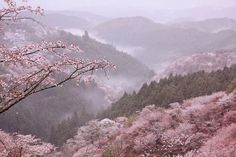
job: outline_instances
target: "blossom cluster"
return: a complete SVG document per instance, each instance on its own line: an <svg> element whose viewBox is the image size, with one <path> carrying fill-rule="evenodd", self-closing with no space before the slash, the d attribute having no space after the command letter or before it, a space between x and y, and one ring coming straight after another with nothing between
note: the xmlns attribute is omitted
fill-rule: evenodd
<svg viewBox="0 0 236 157"><path fill-rule="evenodd" d="M39 139L38 139L31 135L27 135L13 134L9 134L0 130L0 155L1 157L18 156L30 157L33 156L44 156L48 155L55 150L55 147L51 144L43 142Z"/></svg>

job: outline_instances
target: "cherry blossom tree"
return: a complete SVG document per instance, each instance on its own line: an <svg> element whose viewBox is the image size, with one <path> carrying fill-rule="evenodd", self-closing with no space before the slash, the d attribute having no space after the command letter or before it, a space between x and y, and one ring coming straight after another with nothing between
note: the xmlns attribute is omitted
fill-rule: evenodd
<svg viewBox="0 0 236 157"><path fill-rule="evenodd" d="M22 156L26 157L37 156L44 156L50 153L55 150L55 147L52 145L48 143L43 142L39 139L38 139L31 135L24 135L16 134L16 133L11 135L4 132L0 130L0 156L3 157L15 157Z"/></svg>
<svg viewBox="0 0 236 157"><path fill-rule="evenodd" d="M33 94L55 87L61 86L70 80L74 79L78 81L88 78L87 76L93 74L93 72L99 69L103 69L105 71L113 65L105 59L97 60L91 60L81 59L78 55L81 51L79 47L74 45L67 45L60 41L54 42L46 42L44 41L40 43L31 44L21 47L7 47L1 44L0 46L0 114L8 110L19 102ZM38 7L34 9L23 0L20 4L13 0L3 0L4 4L4 8L0 8L0 31L3 31L4 26L7 27L6 23L26 19L35 20L29 17L24 17L26 11L38 15L43 15L44 11L42 8Z"/></svg>
<svg viewBox="0 0 236 157"><path fill-rule="evenodd" d="M232 157L236 156L236 125L235 123L225 127L221 128L214 137L213 137L204 143L204 145L199 149L197 153L191 155L190 157L229 157L233 156Z"/></svg>
<svg viewBox="0 0 236 157"><path fill-rule="evenodd" d="M98 157L102 156L103 152L105 155L109 150L109 153L113 153L117 154L121 148L119 147L121 147L120 143L111 144L110 141L112 141L121 130L121 128L123 128L122 122L118 123L118 122L107 119L103 119L105 120L97 121L98 120L91 121L85 126L82 127L78 129L77 135L73 138L68 140L66 144L62 147L62 152L57 155L57 154L54 155L60 157L69 156L88 157L95 156L93 157Z"/></svg>

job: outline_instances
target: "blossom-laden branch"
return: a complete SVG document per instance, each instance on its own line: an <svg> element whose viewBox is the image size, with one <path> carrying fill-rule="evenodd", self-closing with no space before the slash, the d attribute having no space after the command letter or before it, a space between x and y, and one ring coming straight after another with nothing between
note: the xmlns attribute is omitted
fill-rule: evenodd
<svg viewBox="0 0 236 157"><path fill-rule="evenodd" d="M40 7L34 8L31 6L24 3L27 1L23 0L22 0L23 4L24 5L17 5L16 1L12 0L3 0L6 7L1 9L0 10L0 21L9 21L23 19L28 19L28 17L20 16L22 14L28 12L38 15L44 15L44 10Z"/></svg>
<svg viewBox="0 0 236 157"><path fill-rule="evenodd" d="M79 52L81 51L78 46L72 45L67 45L60 41L56 42L45 42L34 44L27 45L22 47L17 47L9 48L4 46L0 46L0 114L8 110L16 104L31 95L45 90L61 86L68 81L73 79L80 80L90 72L93 74L93 72L99 69L103 69L105 71L113 65L109 63L106 59L94 60L87 60L79 58ZM32 13L42 15L44 11L39 7L33 10L31 6L18 6L15 1L11 0L4 0L7 8L0 9L0 22L4 22L6 20L12 21L21 19L23 18L18 16L23 12L28 11Z"/></svg>
<svg viewBox="0 0 236 157"><path fill-rule="evenodd" d="M0 64L3 67L9 67L5 70L4 74L0 75L0 113L2 113L9 109L20 101L31 95L42 91L48 89L60 86L69 80L76 79L80 80L84 74L90 72L92 73L98 69L102 69L106 70L113 65L104 59L100 60L84 60L76 57L74 52L78 51L78 47L74 46L67 46L61 42L53 43L48 43L44 42L41 44L32 45L21 48L10 49L4 48L0 48Z"/></svg>

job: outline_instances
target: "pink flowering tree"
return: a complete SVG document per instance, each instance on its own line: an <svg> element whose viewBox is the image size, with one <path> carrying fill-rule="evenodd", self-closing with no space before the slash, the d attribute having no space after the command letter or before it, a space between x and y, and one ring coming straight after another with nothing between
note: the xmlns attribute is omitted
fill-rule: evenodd
<svg viewBox="0 0 236 157"><path fill-rule="evenodd" d="M22 156L26 157L35 156L43 156L47 155L56 149L55 148L53 145L43 142L39 139L36 138L31 135L25 135L13 134L11 135L4 132L0 130L0 156L3 157L11 157L9 156L15 157Z"/></svg>
<svg viewBox="0 0 236 157"><path fill-rule="evenodd" d="M78 46L72 45L67 45L60 41L56 42L45 42L27 45L22 47L14 47L10 48L0 44L0 114L8 110L19 102L31 95L55 87L61 86L68 81L73 79L80 80L85 78L90 74L99 69L108 70L106 69L112 66L106 59L96 60L86 60L79 58L77 53L81 51ZM19 5L13 0L3 0L4 4L4 8L0 8L0 31L3 31L4 26L7 27L6 22L12 22L24 19L29 19L34 20L31 18L22 16L26 11L38 15L43 15L44 10L39 7L34 9L25 2L20 3L24 5Z"/></svg>

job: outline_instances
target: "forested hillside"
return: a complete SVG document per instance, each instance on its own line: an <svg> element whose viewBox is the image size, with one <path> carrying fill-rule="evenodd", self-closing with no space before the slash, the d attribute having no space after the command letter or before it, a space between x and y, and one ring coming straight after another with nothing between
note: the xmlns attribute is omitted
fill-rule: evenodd
<svg viewBox="0 0 236 157"><path fill-rule="evenodd" d="M94 113L102 108L102 105L96 107L94 103L91 99L92 94L97 103L103 104L108 102L104 102L105 92L99 88L96 84L92 84L88 86L83 83L81 83L79 87L74 86L75 81L74 83L67 84L67 87L61 87L60 90L53 90L53 89L40 93L29 98L22 102L17 106L13 107L12 109L7 112L0 115L0 124L1 128L9 132L13 132L17 131L23 134L33 134L44 139L49 140L51 135L51 129L56 128L58 124L62 121L72 117L73 113L77 113L79 116L87 113L90 114ZM88 119L85 117L80 117L80 119L77 119L78 123L85 124L84 119ZM83 96L86 92L87 97Z"/></svg>
<svg viewBox="0 0 236 157"><path fill-rule="evenodd" d="M236 65L229 68L226 67L222 70L214 71L209 73L202 71L190 74L184 76L176 75L170 75L169 77L161 79L159 82L154 81L149 84L145 83L138 92L134 92L130 94L125 93L122 98L118 101L112 104L112 106L97 116L100 118L115 118L121 116L128 116L133 114L137 111L139 111L146 106L154 104L159 107L163 107L166 108L170 107L170 103L180 102L180 103L187 99L191 98L205 95L209 95L215 92L221 91L225 91L230 84L236 77Z"/></svg>
<svg viewBox="0 0 236 157"><path fill-rule="evenodd" d="M198 97L186 100L182 103L171 107L172 108L165 109L152 105L147 106L134 116L130 117L120 117L113 120L105 119L100 121L96 120L90 122L86 125L78 129L77 135L73 138L67 141L63 146L61 151L53 154L58 157L69 156L67 157L77 156L81 157L85 155L90 156L95 155L101 157L140 157L144 156L157 157L161 156L166 157L217 157L215 156L225 157L236 156L235 148L236 140L235 132L236 130L235 120L236 112L236 91L229 94L222 92L215 93L211 95Z"/></svg>
<svg viewBox="0 0 236 157"><path fill-rule="evenodd" d="M236 64L236 53L233 51L228 51L230 50L226 51L211 52L203 53L197 53L192 55L184 56L180 58L168 65L166 69L164 69L161 73L157 75L157 80L158 78L159 77L168 76L172 73L174 75L184 75L189 74L200 71L213 72L211 71L221 70L225 67L229 67L234 64Z"/></svg>

